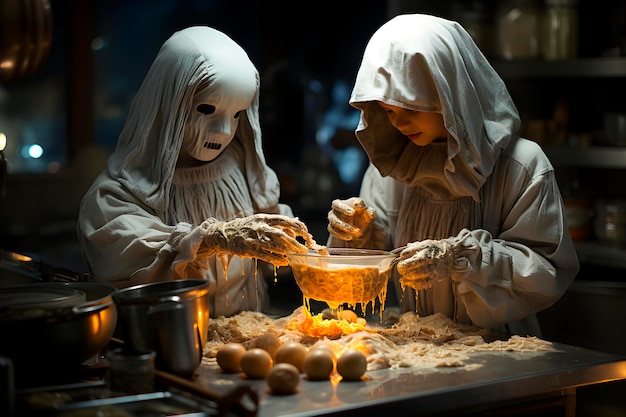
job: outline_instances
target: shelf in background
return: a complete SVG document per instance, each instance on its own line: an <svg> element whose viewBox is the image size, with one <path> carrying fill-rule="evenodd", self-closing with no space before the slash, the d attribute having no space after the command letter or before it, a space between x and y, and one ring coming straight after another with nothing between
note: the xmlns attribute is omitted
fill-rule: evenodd
<svg viewBox="0 0 626 417"><path fill-rule="evenodd" d="M626 58L622 57L603 57L601 58L585 58L570 60L555 61L537 60L515 60L509 61L499 60L491 62L493 66L502 78L511 79L543 78L550 77L570 77L574 78L589 77L597 78L626 77Z"/></svg>
<svg viewBox="0 0 626 417"><path fill-rule="evenodd" d="M597 168L616 168L621 169L626 168L626 147L609 147L591 146L589 147L545 147L544 151L554 166L586 167Z"/></svg>
<svg viewBox="0 0 626 417"><path fill-rule="evenodd" d="M575 244L579 259L581 263L613 268L626 269L626 249L607 245L600 242L592 241L587 242L576 242Z"/></svg>

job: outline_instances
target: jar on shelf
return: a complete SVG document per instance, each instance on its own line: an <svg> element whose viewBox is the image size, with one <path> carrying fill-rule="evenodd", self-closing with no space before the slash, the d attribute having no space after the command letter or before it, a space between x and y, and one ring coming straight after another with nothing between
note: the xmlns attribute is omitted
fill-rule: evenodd
<svg viewBox="0 0 626 417"><path fill-rule="evenodd" d="M547 60L564 60L576 58L578 46L579 17L577 0L546 0L541 31L542 35L542 57Z"/></svg>
<svg viewBox="0 0 626 417"><path fill-rule="evenodd" d="M601 199L596 201L596 211L593 225L596 236L599 240L609 245L622 248L626 247L626 199L615 198L613 199Z"/></svg>
<svg viewBox="0 0 626 417"><path fill-rule="evenodd" d="M566 185L562 192L569 233L573 241L582 241L586 240L590 237L592 230L593 206L592 200L586 196L586 193L582 191L578 180L574 179Z"/></svg>
<svg viewBox="0 0 626 417"><path fill-rule="evenodd" d="M456 0L451 3L450 8L451 18L461 24L471 36L484 55L490 57L494 55L494 18L492 9L489 1L485 0L478 0L469 2L465 0Z"/></svg>
<svg viewBox="0 0 626 417"><path fill-rule="evenodd" d="M531 0L510 0L502 3L498 8L496 22L498 48L498 55L502 58L507 60L528 59L535 59L540 57L540 42L542 5L539 1Z"/></svg>

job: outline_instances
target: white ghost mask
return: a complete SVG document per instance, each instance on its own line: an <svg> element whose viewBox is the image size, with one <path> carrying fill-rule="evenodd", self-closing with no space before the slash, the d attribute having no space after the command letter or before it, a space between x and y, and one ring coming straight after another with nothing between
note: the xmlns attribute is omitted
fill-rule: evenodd
<svg viewBox="0 0 626 417"><path fill-rule="evenodd" d="M213 76L208 86L198 91L194 96L192 107L185 124L185 131L182 147L195 159L205 162L215 160L234 138L239 122L239 116L250 104L253 99L257 89L255 78L233 68L230 71Z"/></svg>
<svg viewBox="0 0 626 417"><path fill-rule="evenodd" d="M120 135L116 149L109 159L108 168L111 174L138 199L164 218L168 210L174 174L177 169L196 165L184 158L181 163L181 153L189 154L185 148L192 150L199 135L191 134L195 130L186 127L187 121L191 119L202 100L200 96L206 94L216 108L216 114L241 99L241 105L234 106L228 113L246 109L240 114L233 141L239 141L244 151L245 176L249 190L246 198L252 197L255 207L265 208L273 206L278 201L280 188L276 174L267 166L263 151L259 115L259 74L245 51L227 35L209 27L195 26L176 32L163 44L131 105L127 121ZM188 145L182 146L186 136ZM222 150L231 145L223 145Z"/></svg>

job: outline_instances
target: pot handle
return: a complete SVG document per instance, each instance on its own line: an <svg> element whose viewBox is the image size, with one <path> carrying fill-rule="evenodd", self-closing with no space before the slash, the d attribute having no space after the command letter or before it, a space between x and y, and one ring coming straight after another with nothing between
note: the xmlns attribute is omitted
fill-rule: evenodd
<svg viewBox="0 0 626 417"><path fill-rule="evenodd" d="M163 298L156 304L150 307L147 314L151 323L151 328L156 329L158 346L157 365L161 365L164 369L174 374L186 377L192 375L201 361L203 350L198 327L194 320L189 319L185 305L179 301L179 297Z"/></svg>

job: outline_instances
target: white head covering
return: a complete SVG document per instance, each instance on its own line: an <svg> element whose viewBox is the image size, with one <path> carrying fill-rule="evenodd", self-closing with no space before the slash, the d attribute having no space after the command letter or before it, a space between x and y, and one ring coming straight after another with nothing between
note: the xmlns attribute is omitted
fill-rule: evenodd
<svg viewBox="0 0 626 417"><path fill-rule="evenodd" d="M365 50L349 103L362 112L356 134L373 164L383 176L389 176L405 184L445 190L449 197L470 197L479 202L479 190L492 171L501 149L505 148L519 127L520 122L518 113L503 82L462 26L455 22L428 15L398 15L380 27L371 38ZM418 147L391 125L382 109L375 101L415 110L441 112L448 134L447 149L438 146ZM433 185L433 176L439 184Z"/></svg>
<svg viewBox="0 0 626 417"><path fill-rule="evenodd" d="M119 138L116 150L109 159L108 168L111 175L162 218L167 211L172 180L185 130L185 122L193 108L194 93L217 87L226 79L232 86L234 77L240 77L242 86L248 86L252 77L256 88L248 106L240 115L235 137L243 145L247 180L254 207L270 207L278 201L280 187L275 173L267 167L262 147L258 109L259 103L259 74L244 50L227 35L209 27L191 27L176 32L163 44L131 106L128 119Z"/></svg>

